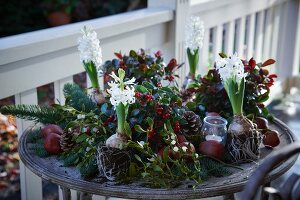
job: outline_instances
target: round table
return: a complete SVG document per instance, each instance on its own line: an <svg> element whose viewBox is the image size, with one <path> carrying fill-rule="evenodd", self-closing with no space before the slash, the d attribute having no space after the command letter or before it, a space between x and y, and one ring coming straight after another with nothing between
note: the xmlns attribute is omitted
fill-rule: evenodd
<svg viewBox="0 0 300 200"><path fill-rule="evenodd" d="M19 151L20 157L24 164L28 168L34 173L42 178L50 181L62 187L64 199L69 199L70 195L69 189L73 189L85 193L113 197L139 199L192 199L217 196L228 195L238 192L242 190L252 172L256 169L258 164L264 160L264 158L270 154L272 150L261 146L261 159L254 163L255 162L242 164L240 166L244 170L234 169L231 175L223 177L213 177L199 185L196 189L191 188L191 184L185 183L176 188L168 189L159 189L147 188L138 183L133 183L126 185L117 185L116 183L107 181L102 178L96 178L89 180L84 180L80 175L79 171L74 167L64 167L62 162L57 160L55 156L51 156L46 158L40 158L28 150L27 145L27 137L30 133L32 129L29 129L22 134L19 143ZM295 141L295 136L291 131L284 123L277 119L275 119L273 123L270 123L270 129L276 129L280 134L280 145L274 149L277 149ZM280 176L293 166L298 156L294 156L283 162L271 171L265 179L266 184Z"/></svg>

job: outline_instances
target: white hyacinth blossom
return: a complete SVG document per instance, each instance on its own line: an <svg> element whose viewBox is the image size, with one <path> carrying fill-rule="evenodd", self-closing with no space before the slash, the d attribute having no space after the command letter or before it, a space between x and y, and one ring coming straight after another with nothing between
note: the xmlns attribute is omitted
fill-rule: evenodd
<svg viewBox="0 0 300 200"><path fill-rule="evenodd" d="M129 104L133 104L135 101L135 90L133 86L132 85L134 84L135 80L135 78L133 78L127 81L123 82L123 78L118 77L113 71L111 75L110 76L115 80L107 84L111 87L106 91L111 95L110 100L111 104L115 107L122 103L125 105Z"/></svg>
<svg viewBox="0 0 300 200"><path fill-rule="evenodd" d="M221 77L222 81L225 81L234 76L236 76L236 78L237 82L241 82L240 81L244 76L245 78L244 70L244 66L241 60L237 55L237 53L236 53L232 55L227 57L228 58L221 58L216 61L216 69L218 70Z"/></svg>
<svg viewBox="0 0 300 200"><path fill-rule="evenodd" d="M205 33L204 22L197 16L190 16L192 17L188 18L185 28L185 44L186 48L188 48L192 50L195 50L199 48L201 49L203 45L204 33Z"/></svg>
<svg viewBox="0 0 300 200"><path fill-rule="evenodd" d="M79 43L78 49L80 52L80 61L83 63L93 62L97 69L98 73L101 73L100 67L102 64L102 51L100 46L100 42L98 38L97 37L97 33L94 31L93 31L91 27L86 27L85 25L85 27L81 29L82 37L81 36L78 40L78 45Z"/></svg>

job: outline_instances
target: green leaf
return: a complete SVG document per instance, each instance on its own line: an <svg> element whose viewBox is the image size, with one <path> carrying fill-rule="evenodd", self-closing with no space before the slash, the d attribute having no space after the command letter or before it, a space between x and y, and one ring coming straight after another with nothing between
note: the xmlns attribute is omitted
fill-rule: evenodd
<svg viewBox="0 0 300 200"><path fill-rule="evenodd" d="M131 128L129 124L130 123L125 122L124 126L125 130L125 134L130 138L131 138L132 134Z"/></svg>
<svg viewBox="0 0 300 200"><path fill-rule="evenodd" d="M159 89L162 91L164 91L169 93L173 93L173 91L168 87L163 87Z"/></svg>
<svg viewBox="0 0 300 200"><path fill-rule="evenodd" d="M142 172L144 173L141 173L142 177L144 178L150 175L150 174L146 172Z"/></svg>
<svg viewBox="0 0 300 200"><path fill-rule="evenodd" d="M163 158L162 158L164 163L167 163L169 159L169 147L165 147L164 151L163 152Z"/></svg>
<svg viewBox="0 0 300 200"><path fill-rule="evenodd" d="M130 57L137 57L137 53L133 50L131 50L129 54Z"/></svg>
<svg viewBox="0 0 300 200"><path fill-rule="evenodd" d="M153 165L153 170L156 172L163 172L163 171L161 167L157 165Z"/></svg>
<svg viewBox="0 0 300 200"><path fill-rule="evenodd" d="M146 131L139 125L135 125L134 128L137 132L142 133L148 132Z"/></svg>
<svg viewBox="0 0 300 200"><path fill-rule="evenodd" d="M78 122L72 121L71 121L66 125L65 129L67 130L69 128L76 127L74 126L78 125Z"/></svg>
<svg viewBox="0 0 300 200"><path fill-rule="evenodd" d="M143 93L148 93L149 92L147 88L141 85L137 85L136 88L137 91Z"/></svg>
<svg viewBox="0 0 300 200"><path fill-rule="evenodd" d="M140 157L136 154L134 154L134 156L139 162L143 163Z"/></svg>
<svg viewBox="0 0 300 200"><path fill-rule="evenodd" d="M137 174L137 164L132 162L131 161L129 168L129 176L131 177L135 177Z"/></svg>
<svg viewBox="0 0 300 200"><path fill-rule="evenodd" d="M148 89L152 90L156 88L150 83L145 81L141 84Z"/></svg>
<svg viewBox="0 0 300 200"><path fill-rule="evenodd" d="M76 143L80 143L86 140L88 137L84 132L83 134L79 135L76 139Z"/></svg>
<svg viewBox="0 0 300 200"><path fill-rule="evenodd" d="M195 102L189 102L185 105L191 110L195 110L197 105Z"/></svg>
<svg viewBox="0 0 300 200"><path fill-rule="evenodd" d="M140 113L140 109L136 109L132 110L131 114L133 115L131 116L136 116Z"/></svg>
<svg viewBox="0 0 300 200"><path fill-rule="evenodd" d="M147 116L146 120L149 126L152 127L153 127L154 122L152 118L148 117Z"/></svg>

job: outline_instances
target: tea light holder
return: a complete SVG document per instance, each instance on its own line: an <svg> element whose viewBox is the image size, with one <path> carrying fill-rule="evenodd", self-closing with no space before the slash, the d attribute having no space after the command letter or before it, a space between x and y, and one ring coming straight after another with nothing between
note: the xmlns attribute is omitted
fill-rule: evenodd
<svg viewBox="0 0 300 200"><path fill-rule="evenodd" d="M227 136L227 129L226 124L227 126L227 120L219 116L208 116L204 118L204 123L201 129L201 131L203 135L205 140L208 141L212 140L220 143L224 145L225 147Z"/></svg>

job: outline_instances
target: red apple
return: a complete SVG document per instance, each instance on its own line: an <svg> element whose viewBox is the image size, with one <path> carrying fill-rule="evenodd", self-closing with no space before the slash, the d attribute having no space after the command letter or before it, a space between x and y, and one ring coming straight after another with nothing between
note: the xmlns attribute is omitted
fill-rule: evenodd
<svg viewBox="0 0 300 200"><path fill-rule="evenodd" d="M212 140L208 140L210 141L205 141L200 143L199 148L200 149L198 149L201 154L210 156L218 159L222 159L222 158L224 154L225 150L224 146L220 143L216 141Z"/></svg>
<svg viewBox="0 0 300 200"><path fill-rule="evenodd" d="M268 147L275 147L279 145L280 143L279 135L278 131L274 130L270 130L266 132L265 133L263 139L263 144Z"/></svg>
<svg viewBox="0 0 300 200"><path fill-rule="evenodd" d="M53 124L48 124L50 125L47 125L41 129L43 137L45 138L47 137L49 133L54 133L60 135L64 132L63 131L62 128L57 125Z"/></svg>
<svg viewBox="0 0 300 200"><path fill-rule="evenodd" d="M61 149L60 142L61 136L55 133L48 133L48 134L44 140L44 147L47 152L51 154L57 154L63 151Z"/></svg>
<svg viewBox="0 0 300 200"><path fill-rule="evenodd" d="M268 127L268 120L262 117L257 117L255 118L255 122L257 125L258 129L267 129Z"/></svg>
<svg viewBox="0 0 300 200"><path fill-rule="evenodd" d="M183 135L179 135L178 133L177 137L178 141L179 144L185 142L187 142L187 140L185 136Z"/></svg>

